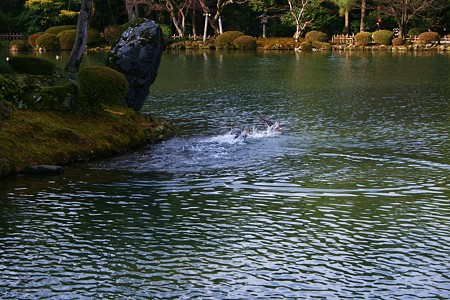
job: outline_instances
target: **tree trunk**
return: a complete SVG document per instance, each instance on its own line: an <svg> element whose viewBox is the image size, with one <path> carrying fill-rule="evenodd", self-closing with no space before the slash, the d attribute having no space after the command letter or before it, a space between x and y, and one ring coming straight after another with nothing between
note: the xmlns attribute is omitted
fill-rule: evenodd
<svg viewBox="0 0 450 300"><path fill-rule="evenodd" d="M92 7L92 0L82 0L81 8L79 14L77 24L77 29L75 41L72 50L65 68L66 71L71 72L77 72L79 69L84 51L86 46L88 31L88 24L91 11Z"/></svg>
<svg viewBox="0 0 450 300"><path fill-rule="evenodd" d="M196 14L197 10L196 7L196 3L195 0L193 4L192 17L192 33L194 37L195 39L197 35L196 22Z"/></svg>
<svg viewBox="0 0 450 300"><path fill-rule="evenodd" d="M182 38L184 37L184 33L178 22L175 10L175 5L171 0L167 0L166 2L166 6L170 14L172 21L180 38Z"/></svg>
<svg viewBox="0 0 450 300"><path fill-rule="evenodd" d="M134 5L129 1L131 0L124 0L125 4L126 12L127 10L128 20L129 22L133 21L136 17L135 11L134 9Z"/></svg>
<svg viewBox="0 0 450 300"><path fill-rule="evenodd" d="M344 32L345 34L349 34L350 33L350 29L349 14L349 9L347 8L345 9L344 18L345 21L344 26Z"/></svg>
<svg viewBox="0 0 450 300"><path fill-rule="evenodd" d="M367 5L366 0L362 0L361 5L361 14L360 29L361 33L363 31L365 31L365 25L366 9Z"/></svg>
<svg viewBox="0 0 450 300"><path fill-rule="evenodd" d="M300 23L299 25L297 22L296 27L296 31L294 35L295 42L299 42L301 33Z"/></svg>

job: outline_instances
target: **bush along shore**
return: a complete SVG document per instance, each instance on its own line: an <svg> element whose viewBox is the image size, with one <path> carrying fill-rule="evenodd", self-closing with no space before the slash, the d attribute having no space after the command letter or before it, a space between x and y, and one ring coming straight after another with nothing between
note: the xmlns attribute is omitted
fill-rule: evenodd
<svg viewBox="0 0 450 300"><path fill-rule="evenodd" d="M386 30L380 30L373 32L361 32L353 36L343 35L330 38L327 34L314 30L307 33L304 38L296 42L294 38L284 37L254 38L247 36L240 32L233 31L225 32L214 39L200 40L191 38L185 39L169 39L167 43L167 48L173 50L194 49L261 50L291 50L309 52L307 51L330 50L348 50L352 51L356 50L369 51L427 51L450 52L450 45L447 41L440 43L440 36L435 32L425 32L418 35L412 40L403 41L402 39L394 37L394 32Z"/></svg>
<svg viewBox="0 0 450 300"><path fill-rule="evenodd" d="M80 71L75 82L69 79L48 76L49 62L40 58L20 57L13 57L8 63L17 73L0 76L0 178L15 173L27 172L35 165L63 165L113 156L144 146L149 143L155 143L171 138L175 133L174 127L166 120L151 117L126 107L124 95L127 91L127 81L121 73L106 67L88 67ZM23 69L32 74L23 74ZM94 83L96 88L91 88Z"/></svg>

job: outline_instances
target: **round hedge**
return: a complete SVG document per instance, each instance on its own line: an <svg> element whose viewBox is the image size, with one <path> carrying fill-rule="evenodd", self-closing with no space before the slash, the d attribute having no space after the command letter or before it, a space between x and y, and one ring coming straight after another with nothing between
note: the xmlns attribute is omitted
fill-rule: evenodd
<svg viewBox="0 0 450 300"><path fill-rule="evenodd" d="M246 35L241 35L243 36L240 36L233 41L233 44L236 49L243 50L255 50L257 47L256 39L254 37Z"/></svg>
<svg viewBox="0 0 450 300"><path fill-rule="evenodd" d="M51 34L55 35L55 36L59 34L59 33L63 31L68 30L76 29L78 27L75 25L63 25L59 26L56 26L48 28L44 33Z"/></svg>
<svg viewBox="0 0 450 300"><path fill-rule="evenodd" d="M439 42L440 40L440 38L439 33L430 31L431 32L425 32L421 33L418 37L419 42L425 44L431 43L434 42Z"/></svg>
<svg viewBox="0 0 450 300"><path fill-rule="evenodd" d="M128 82L123 74L113 69L103 66L89 66L81 69L80 70L77 75L78 93L77 109L83 114L89 115L101 111L107 106L113 105L126 106L126 97L128 90Z"/></svg>
<svg viewBox="0 0 450 300"><path fill-rule="evenodd" d="M305 41L311 43L315 41L322 42L326 42L328 41L328 37L326 33L319 31L313 30L305 34Z"/></svg>
<svg viewBox="0 0 450 300"><path fill-rule="evenodd" d="M106 40L111 46L117 37L121 26L119 25L109 25L104 28L104 36Z"/></svg>
<svg viewBox="0 0 450 300"><path fill-rule="evenodd" d="M365 46L369 45L372 41L372 33L370 32L365 32L364 31L357 33L355 36L355 43L359 46Z"/></svg>
<svg viewBox="0 0 450 300"><path fill-rule="evenodd" d="M241 32L237 31L227 31L217 36L214 42L216 48L221 49L234 49L233 41L239 37L245 35Z"/></svg>
<svg viewBox="0 0 450 300"><path fill-rule="evenodd" d="M331 44L327 42L323 42L319 41L315 40L317 41L313 41L312 44L313 47L319 50L330 50L332 49Z"/></svg>
<svg viewBox="0 0 450 300"><path fill-rule="evenodd" d="M41 58L37 57L21 56L15 56L10 58L8 62L13 68L16 72L21 74L40 75L52 76L55 68L55 64L51 61Z"/></svg>
<svg viewBox="0 0 450 300"><path fill-rule="evenodd" d="M41 48L44 50L51 50L49 51L55 50L59 50L60 44L59 46L59 41L56 35L48 33L44 33L36 39L36 47Z"/></svg>
<svg viewBox="0 0 450 300"><path fill-rule="evenodd" d="M73 47L75 41L76 35L76 30L74 29L70 29L72 30L67 30L60 32L57 36L60 46L60 50L71 50Z"/></svg>
<svg viewBox="0 0 450 300"><path fill-rule="evenodd" d="M35 34L31 34L28 38L28 43L31 47L35 48L36 46L36 42L37 38L38 38L43 34L41 33L33 33Z"/></svg>
<svg viewBox="0 0 450 300"><path fill-rule="evenodd" d="M403 41L402 38L396 37L397 38L393 38L392 41L392 45L395 46L399 46L403 45Z"/></svg>
<svg viewBox="0 0 450 300"><path fill-rule="evenodd" d="M418 36L422 33L428 30L424 29L425 28L412 28L408 31L408 35L412 37L417 36Z"/></svg>
<svg viewBox="0 0 450 300"><path fill-rule="evenodd" d="M100 35L98 30L94 28L89 28L88 31L87 39L86 44L89 45L95 45L99 43L100 39Z"/></svg>
<svg viewBox="0 0 450 300"><path fill-rule="evenodd" d="M373 33L373 40L376 44L385 45L391 45L393 40L394 34L392 31L386 30L378 30Z"/></svg>
<svg viewBox="0 0 450 300"><path fill-rule="evenodd" d="M313 49L313 47L311 43L309 42L304 41L304 43L303 41L300 45L300 49L304 51L312 51Z"/></svg>
<svg viewBox="0 0 450 300"><path fill-rule="evenodd" d="M28 50L28 46L24 43L26 42L22 40L14 40L9 43L9 47L10 51L24 51Z"/></svg>

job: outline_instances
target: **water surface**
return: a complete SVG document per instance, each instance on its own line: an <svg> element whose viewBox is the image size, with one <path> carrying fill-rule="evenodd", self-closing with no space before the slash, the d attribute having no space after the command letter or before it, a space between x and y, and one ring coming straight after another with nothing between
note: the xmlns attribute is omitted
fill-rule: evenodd
<svg viewBox="0 0 450 300"><path fill-rule="evenodd" d="M70 299L304 299L445 299L450 297L450 230L449 55L370 53L218 52L165 52L157 80L143 109L145 113L172 119L179 129L179 135L172 140L116 158L67 167L64 176L39 178L22 176L0 181L0 298L5 299L31 298ZM264 114L283 125L281 132L272 132L257 118ZM234 128L248 129L251 134L247 139L235 139L228 132Z"/></svg>

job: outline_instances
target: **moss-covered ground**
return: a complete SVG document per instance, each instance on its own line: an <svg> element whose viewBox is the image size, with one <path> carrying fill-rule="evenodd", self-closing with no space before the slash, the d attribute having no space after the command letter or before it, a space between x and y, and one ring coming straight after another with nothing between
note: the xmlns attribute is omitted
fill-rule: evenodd
<svg viewBox="0 0 450 300"><path fill-rule="evenodd" d="M11 118L5 120L0 129L0 177L23 171L27 166L39 164L62 165L112 156L152 143L158 142L172 137L175 132L174 128L165 120L153 118L137 113L130 109L120 108L112 108L101 112L94 116L86 116L65 112L35 112L16 109L12 114Z"/></svg>

